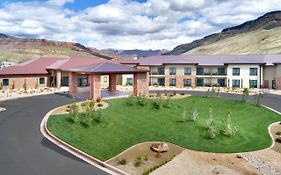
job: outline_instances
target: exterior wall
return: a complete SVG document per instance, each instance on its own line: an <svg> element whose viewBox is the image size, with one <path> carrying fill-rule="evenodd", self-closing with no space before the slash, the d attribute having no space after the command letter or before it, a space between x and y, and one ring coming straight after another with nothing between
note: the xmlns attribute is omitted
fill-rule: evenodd
<svg viewBox="0 0 281 175"><path fill-rule="evenodd" d="M169 75L169 68L174 67L176 68L176 75L184 75L184 68L186 67L190 67L192 68L192 72L191 75L196 75L196 66L194 65L165 65L165 75Z"/></svg>
<svg viewBox="0 0 281 175"><path fill-rule="evenodd" d="M108 88L109 84L109 76L107 75L102 75L101 78L101 88Z"/></svg>
<svg viewBox="0 0 281 175"><path fill-rule="evenodd" d="M276 67L276 89L281 90L281 64L277 64Z"/></svg>
<svg viewBox="0 0 281 175"><path fill-rule="evenodd" d="M248 65L244 64L237 64L233 65L228 65L227 68L227 77L229 84L229 85L227 86L232 87L232 80L236 79L239 80L240 80L240 88L249 88L249 80L257 80L257 86L260 87L260 69L259 65L255 65L251 64ZM240 76L233 76L232 73L232 69L234 68L240 68ZM250 76L250 68L256 68L258 69L257 74L257 76Z"/></svg>
<svg viewBox="0 0 281 175"><path fill-rule="evenodd" d="M176 87L179 88L183 88L184 86L184 79L191 79L191 87L195 87L196 85L196 76L194 75L184 76L186 75L165 75L165 86L170 86L170 79L176 79Z"/></svg>
<svg viewBox="0 0 281 175"><path fill-rule="evenodd" d="M272 81L276 79L276 66L272 65L274 66L266 66L264 67L263 76L264 83L263 87L265 88L269 88L272 89Z"/></svg>
<svg viewBox="0 0 281 175"><path fill-rule="evenodd" d="M96 98L101 98L101 75L91 74L90 77L90 98L94 100L98 99Z"/></svg>
<svg viewBox="0 0 281 175"><path fill-rule="evenodd" d="M133 88L134 86L133 93L136 97L137 96L141 94L143 94L147 95L149 93L148 88L149 84L148 79L148 73L135 73L134 75L134 79Z"/></svg>
<svg viewBox="0 0 281 175"><path fill-rule="evenodd" d="M78 79L78 75L75 73L71 72L68 74L69 80L69 94L72 95L76 95L78 91L78 81L77 83Z"/></svg>
<svg viewBox="0 0 281 175"><path fill-rule="evenodd" d="M122 77L122 85L126 85L127 83L127 78L132 78L132 80L134 76L132 75L134 74L123 74Z"/></svg>
<svg viewBox="0 0 281 175"><path fill-rule="evenodd" d="M48 75L12 75L10 76L1 76L0 78L0 82L3 85L3 79L9 79L9 86L3 86L3 88L4 89L23 89L25 84L27 89L33 88L37 88L48 87L49 85L50 80L50 76ZM45 79L45 83L44 84L40 84L39 81L40 78L44 78Z"/></svg>
<svg viewBox="0 0 281 175"><path fill-rule="evenodd" d="M113 74L109 75L109 91L116 91L117 76L116 74Z"/></svg>

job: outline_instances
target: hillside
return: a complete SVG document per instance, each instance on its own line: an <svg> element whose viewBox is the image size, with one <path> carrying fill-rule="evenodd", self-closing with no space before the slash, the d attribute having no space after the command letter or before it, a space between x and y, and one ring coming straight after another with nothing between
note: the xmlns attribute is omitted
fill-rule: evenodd
<svg viewBox="0 0 281 175"><path fill-rule="evenodd" d="M42 39L17 38L15 37L3 34L0 34L0 62L7 59L7 60L12 61L17 63L22 62L26 60L39 57L44 55L53 56L97 56L106 59L112 59L112 57L98 50L88 48L78 43L53 41Z"/></svg>
<svg viewBox="0 0 281 175"><path fill-rule="evenodd" d="M180 45L173 49L169 54L173 55L186 54L195 54L199 55L206 54L255 54L266 53L268 54L281 53L280 41L281 27L281 11L274 11L266 14L260 17L255 20L249 21L237 26L229 28L223 30L219 33L212 34L201 39L194 41L190 43Z"/></svg>
<svg viewBox="0 0 281 175"><path fill-rule="evenodd" d="M135 57L133 56L142 57L147 57L151 56L164 54L168 52L167 50L141 50L137 49L129 50L122 50L106 49L108 50L104 50L104 51L112 53L114 55L116 55L128 57Z"/></svg>

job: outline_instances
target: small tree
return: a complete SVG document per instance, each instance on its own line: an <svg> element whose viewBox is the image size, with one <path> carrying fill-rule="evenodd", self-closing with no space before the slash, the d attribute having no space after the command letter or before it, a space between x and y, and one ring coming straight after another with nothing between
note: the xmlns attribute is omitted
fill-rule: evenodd
<svg viewBox="0 0 281 175"><path fill-rule="evenodd" d="M207 128L209 128L213 125L214 121L213 113L212 108L212 107L210 104L209 109L207 123Z"/></svg>
<svg viewBox="0 0 281 175"><path fill-rule="evenodd" d="M137 103L142 106L146 106L148 102L146 98L145 94L139 94L139 96L137 98Z"/></svg>
<svg viewBox="0 0 281 175"><path fill-rule="evenodd" d="M199 117L199 113L198 113L195 105L195 101L193 101L192 110L192 120L195 122L198 118Z"/></svg>
<svg viewBox="0 0 281 175"><path fill-rule="evenodd" d="M101 110L96 110L98 111L95 111L94 115L95 113L94 117L95 116L94 120L95 118L95 121L99 123L103 121L103 116Z"/></svg>
<svg viewBox="0 0 281 175"><path fill-rule="evenodd" d="M87 127L90 127L91 125L93 114L93 109L94 111L92 104L91 105L91 100L88 100L85 104L85 114L83 122Z"/></svg>
<svg viewBox="0 0 281 175"><path fill-rule="evenodd" d="M256 106L261 106L262 105L263 95L260 91L257 95L256 93Z"/></svg>
<svg viewBox="0 0 281 175"><path fill-rule="evenodd" d="M229 111L227 115L226 119L224 123L225 125L223 130L223 134L229 137L231 137L235 135L237 131L237 127L233 127L231 117L231 112Z"/></svg>
<svg viewBox="0 0 281 175"><path fill-rule="evenodd" d="M208 129L209 138L211 139L215 139L217 135L217 131L214 125L212 123L212 127L211 125Z"/></svg>
<svg viewBox="0 0 281 175"><path fill-rule="evenodd" d="M187 111L185 106L184 105L183 110L181 116L181 120L182 122L186 122L187 120Z"/></svg>
<svg viewBox="0 0 281 175"><path fill-rule="evenodd" d="M79 108L76 102L74 100L70 106L69 115L69 116L71 120L71 121L75 123L79 121L79 115L78 117L79 113Z"/></svg>
<svg viewBox="0 0 281 175"><path fill-rule="evenodd" d="M164 107L169 108L171 108L171 102L170 104L171 96L172 95L168 94L167 97L166 101L164 105Z"/></svg>
<svg viewBox="0 0 281 175"><path fill-rule="evenodd" d="M242 96L242 101L245 102L248 100L249 94L249 89L248 88L244 88Z"/></svg>
<svg viewBox="0 0 281 175"><path fill-rule="evenodd" d="M127 105L132 106L134 105L134 98L132 94L130 94L127 99Z"/></svg>
<svg viewBox="0 0 281 175"><path fill-rule="evenodd" d="M163 97L161 93L160 93L158 94L157 95L157 99L155 103L155 107L160 110L163 108Z"/></svg>

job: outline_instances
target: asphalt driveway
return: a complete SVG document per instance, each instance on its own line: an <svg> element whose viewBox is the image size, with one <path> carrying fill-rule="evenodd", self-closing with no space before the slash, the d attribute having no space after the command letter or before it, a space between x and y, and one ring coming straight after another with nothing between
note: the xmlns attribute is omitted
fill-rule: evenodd
<svg viewBox="0 0 281 175"><path fill-rule="evenodd" d="M78 174L85 175L89 174L94 175L106 174L106 173L66 152L43 137L39 129L39 126L43 117L49 111L54 108L71 102L71 98L59 95L48 95L42 96L32 97L0 102L0 106L8 109L4 112L0 112L0 175L69 175L76 175Z"/></svg>

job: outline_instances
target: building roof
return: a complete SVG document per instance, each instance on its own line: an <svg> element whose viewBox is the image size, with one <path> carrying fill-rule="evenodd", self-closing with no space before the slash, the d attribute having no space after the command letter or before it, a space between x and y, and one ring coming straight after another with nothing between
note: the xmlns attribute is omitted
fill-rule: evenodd
<svg viewBox="0 0 281 175"><path fill-rule="evenodd" d="M4 68L0 70L0 75L18 75L27 74L25 75L34 74L48 74L48 72L46 69L46 67L58 61L68 59L70 58L62 57L41 57L41 58L30 60L26 62L16 65Z"/></svg>
<svg viewBox="0 0 281 175"><path fill-rule="evenodd" d="M92 73L106 74L111 73L130 73L143 72L147 72L147 70L137 69L133 67L127 66L117 63L115 63L111 61L103 61L101 62L89 65L76 67L75 68L65 69L67 71L75 72Z"/></svg>
<svg viewBox="0 0 281 175"><path fill-rule="evenodd" d="M137 60L120 60L120 63L129 64L136 64L150 66L156 66L168 64L195 64L203 66L222 66L226 64L265 64L269 65L271 64L280 63L281 61L281 55L199 55L201 56L193 55L174 55L176 56L168 55L157 55L159 56L154 56L143 58L141 58Z"/></svg>

